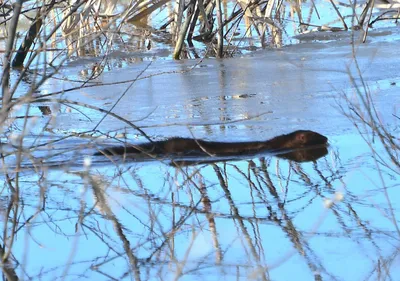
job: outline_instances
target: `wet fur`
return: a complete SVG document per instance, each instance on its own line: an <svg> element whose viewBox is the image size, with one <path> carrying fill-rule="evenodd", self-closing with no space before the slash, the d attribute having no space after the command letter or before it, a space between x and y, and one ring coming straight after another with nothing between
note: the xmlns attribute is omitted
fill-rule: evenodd
<svg viewBox="0 0 400 281"><path fill-rule="evenodd" d="M198 156L205 155L220 156L249 154L267 150L273 152L281 150L292 150L317 145L325 145L328 140L325 136L315 132L307 130L300 130L284 135L278 136L269 140L264 141L246 142L219 142L207 141L199 139L183 138L174 137L163 141L158 141L150 143L144 143L136 145L110 147L102 150L94 155L114 155L135 154L142 153L156 156L165 154L178 155Z"/></svg>

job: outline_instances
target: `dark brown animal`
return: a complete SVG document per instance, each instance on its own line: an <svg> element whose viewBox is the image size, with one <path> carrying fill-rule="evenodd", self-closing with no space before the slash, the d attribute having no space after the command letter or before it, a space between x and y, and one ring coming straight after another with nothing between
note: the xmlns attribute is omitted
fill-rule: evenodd
<svg viewBox="0 0 400 281"><path fill-rule="evenodd" d="M199 139L181 138L175 137L162 141L125 146L107 147L94 155L113 155L136 154L141 153L155 156L159 155L204 156L208 155L215 156L243 155L256 153L261 151L276 152L283 150L291 150L304 148L317 145L325 145L328 140L325 136L315 132L307 130L299 130L289 134L278 136L266 141L242 142L219 142L207 141Z"/></svg>

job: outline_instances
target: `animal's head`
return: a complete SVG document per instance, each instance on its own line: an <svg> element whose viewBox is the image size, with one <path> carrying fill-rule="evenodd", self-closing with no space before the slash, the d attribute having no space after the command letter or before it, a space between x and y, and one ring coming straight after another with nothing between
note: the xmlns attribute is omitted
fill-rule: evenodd
<svg viewBox="0 0 400 281"><path fill-rule="evenodd" d="M292 134L297 145L301 147L313 145L323 145L327 143L328 139L324 136L318 133L308 130L299 130L290 134L291 136Z"/></svg>

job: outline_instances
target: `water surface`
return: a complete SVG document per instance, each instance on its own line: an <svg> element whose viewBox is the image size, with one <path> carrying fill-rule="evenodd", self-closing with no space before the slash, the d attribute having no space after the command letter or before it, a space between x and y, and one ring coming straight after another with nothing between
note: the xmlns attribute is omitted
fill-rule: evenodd
<svg viewBox="0 0 400 281"><path fill-rule="evenodd" d="M63 99L60 105L51 100L42 100L29 107L30 122L25 132L25 146L44 145L25 154L23 161L25 168L15 174L15 156L10 156L2 165L4 179L20 189L19 203L11 206L10 213L5 212L12 195L5 189L2 194L3 216L2 224L7 236L15 232L12 251L17 274L27 280L154 280L158 279L211 280L286 280L296 278L300 280L358 280L397 279L398 247L398 166L381 164L388 160L385 148L360 124L361 136L351 120L342 113L353 112L345 98L357 105L357 89L362 89L363 82L371 93L380 120L397 138L397 120L396 116L398 100L397 40L378 40L352 48L349 39L327 44L303 44L274 51L263 51L235 59L144 63L102 74L94 83L74 90L80 83L59 79L49 79L37 97ZM151 138L157 140L172 136L192 137L224 141L244 141L261 140L299 129L311 129L329 137L329 154L315 162L297 163L267 154L241 160L176 167L158 160L144 162L120 159L113 162L104 157L91 157L97 148L123 141L138 143L146 140L131 122ZM87 107L83 103L111 111L124 119L114 117ZM17 135L24 130L22 120L14 119L13 133ZM70 67L59 74L58 78L73 75L78 68ZM26 107L12 113L14 117L24 115ZM47 115L37 106L49 106L51 114ZM149 67L138 80L134 81L144 67ZM50 167L39 163L52 160ZM357 57L359 74L354 59L354 53Z"/></svg>

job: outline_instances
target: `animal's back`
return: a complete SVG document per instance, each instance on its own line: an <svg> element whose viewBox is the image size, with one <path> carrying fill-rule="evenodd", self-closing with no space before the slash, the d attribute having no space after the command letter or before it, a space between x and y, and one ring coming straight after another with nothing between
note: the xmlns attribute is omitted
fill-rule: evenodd
<svg viewBox="0 0 400 281"><path fill-rule="evenodd" d="M184 155L216 155L237 155L255 153L262 150L272 150L270 151L296 149L314 145L322 145L326 144L328 139L324 136L316 132L305 130L300 130L284 135L278 136L269 140L264 141L244 142L221 142L187 138L173 137L166 140L139 144L107 148L95 154L98 155L104 154L119 155L134 153L141 153L155 155L171 154Z"/></svg>

